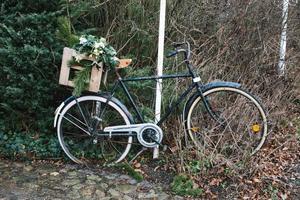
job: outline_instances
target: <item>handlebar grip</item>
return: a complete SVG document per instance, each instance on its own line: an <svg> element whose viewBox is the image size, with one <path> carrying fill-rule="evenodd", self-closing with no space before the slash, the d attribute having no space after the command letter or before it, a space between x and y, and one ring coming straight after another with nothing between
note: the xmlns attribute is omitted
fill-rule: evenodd
<svg viewBox="0 0 300 200"><path fill-rule="evenodd" d="M169 58L174 56L178 54L178 51L172 51L169 53L168 54L166 57Z"/></svg>

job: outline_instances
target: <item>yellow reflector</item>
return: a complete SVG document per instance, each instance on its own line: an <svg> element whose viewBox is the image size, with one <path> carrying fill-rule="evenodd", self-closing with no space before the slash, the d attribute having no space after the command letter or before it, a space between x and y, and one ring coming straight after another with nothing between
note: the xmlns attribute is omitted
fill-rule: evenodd
<svg viewBox="0 0 300 200"><path fill-rule="evenodd" d="M199 132L200 128L198 127L194 127L190 129L194 132Z"/></svg>
<svg viewBox="0 0 300 200"><path fill-rule="evenodd" d="M256 124L252 125L252 130L254 133L258 133L261 129L260 125Z"/></svg>

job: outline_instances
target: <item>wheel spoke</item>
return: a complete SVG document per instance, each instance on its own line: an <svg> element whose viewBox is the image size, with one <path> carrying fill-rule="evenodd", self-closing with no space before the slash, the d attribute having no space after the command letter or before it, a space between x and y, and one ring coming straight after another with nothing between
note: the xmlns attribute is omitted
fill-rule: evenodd
<svg viewBox="0 0 300 200"><path fill-rule="evenodd" d="M108 104L106 97L96 96L83 96L70 102L64 107L58 120L58 128L57 126L59 141L61 146L69 158L74 161L81 164L90 164L94 163L103 164L111 162L119 161L127 155L132 144L132 135L123 135L97 134L103 132L104 127L118 125L130 125L130 120L126 114L118 105L111 101ZM90 129L94 131L89 132Z"/></svg>
<svg viewBox="0 0 300 200"><path fill-rule="evenodd" d="M90 132L89 134L88 130L85 129L80 126L71 120L64 116L62 117L65 119L76 127L78 128L87 134L90 135Z"/></svg>
<svg viewBox="0 0 300 200"><path fill-rule="evenodd" d="M230 162L234 162L241 159L245 156L253 154L261 147L264 142L267 133L266 116L260 105L255 98L248 93L237 88L223 87L214 88L204 92L204 96L208 103L212 112L218 119L222 119L222 123L218 122L211 117L207 110L203 109L204 105L201 100L200 96L196 98L190 107L185 120L188 134L197 146L206 156L211 158L222 157ZM255 128L259 131L253 133Z"/></svg>

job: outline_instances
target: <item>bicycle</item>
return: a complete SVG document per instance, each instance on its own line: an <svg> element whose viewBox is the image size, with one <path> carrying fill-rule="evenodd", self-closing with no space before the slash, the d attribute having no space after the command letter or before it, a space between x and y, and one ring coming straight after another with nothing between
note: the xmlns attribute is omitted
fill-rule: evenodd
<svg viewBox="0 0 300 200"><path fill-rule="evenodd" d="M267 116L260 102L252 94L241 88L240 83L228 82L214 82L203 84L200 77L196 73L190 61L191 52L189 42L174 44L175 51L171 52L168 57L176 56L178 54L182 53L184 57L184 63L188 69L188 73L157 76L122 78L119 73L119 68L114 69L118 78L110 92L85 95L79 97L71 96L66 100L56 109L55 116L54 125L57 129L58 138L61 146L66 155L73 161L80 164L87 164L102 161L103 164L110 163L117 163L121 161L126 157L135 142L147 148L154 148L162 144L163 132L160 126L189 95L189 97L184 106L183 113L185 132L194 145L205 155L209 152L215 152L215 156L220 155L230 158L234 158L243 155L252 156L261 148L265 141L267 136ZM141 81L148 80L169 79L172 78L188 78L192 79L191 83L175 102L156 124L152 123L146 123L132 96L129 92L125 83L131 81ZM124 104L114 96L117 88L121 88L128 99L138 119L135 120Z"/></svg>

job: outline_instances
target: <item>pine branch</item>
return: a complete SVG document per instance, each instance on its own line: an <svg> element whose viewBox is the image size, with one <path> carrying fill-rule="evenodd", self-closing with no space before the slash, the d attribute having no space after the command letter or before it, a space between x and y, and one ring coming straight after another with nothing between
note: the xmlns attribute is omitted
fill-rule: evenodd
<svg viewBox="0 0 300 200"><path fill-rule="evenodd" d="M76 72L75 78L73 80L74 86L73 95L76 96L80 96L82 91L86 89L87 88L89 83L90 77L92 66L85 66L83 69L83 70Z"/></svg>

